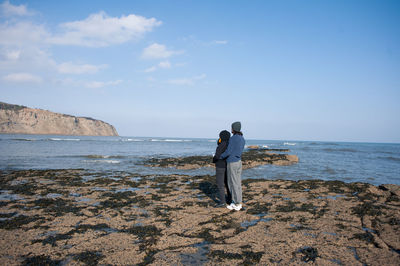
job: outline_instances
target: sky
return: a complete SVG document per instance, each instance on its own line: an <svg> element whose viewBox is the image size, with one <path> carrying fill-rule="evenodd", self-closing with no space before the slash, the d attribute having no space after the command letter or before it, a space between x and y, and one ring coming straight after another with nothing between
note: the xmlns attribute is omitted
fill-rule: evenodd
<svg viewBox="0 0 400 266"><path fill-rule="evenodd" d="M216 138L221 130L229 129L232 122L241 121L244 137L250 139L379 142L400 142L400 1L379 0L313 1L240 1L236 0L216 1L104 1L100 0L92 1L19 1L7 0L0 3L0 101L15 104L78 116L92 117L113 124L121 136Z"/></svg>

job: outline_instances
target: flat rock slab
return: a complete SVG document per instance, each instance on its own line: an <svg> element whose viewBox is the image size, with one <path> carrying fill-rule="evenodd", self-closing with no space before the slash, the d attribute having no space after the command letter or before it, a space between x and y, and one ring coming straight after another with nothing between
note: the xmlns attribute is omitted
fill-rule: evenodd
<svg viewBox="0 0 400 266"><path fill-rule="evenodd" d="M294 164L298 162L298 158L296 155L292 155L283 153L274 153L277 152L289 152L289 149L271 149L253 148L245 150L242 155L242 159L243 169L246 169L268 164L281 165L290 165ZM186 157L176 157L158 158L154 158L148 159L143 162L143 165L151 167L170 167L180 169L195 169L203 167L216 167L212 162L212 156L188 156Z"/></svg>
<svg viewBox="0 0 400 266"><path fill-rule="evenodd" d="M170 264L179 265L252 264L269 265L273 264L292 265L400 265L400 212L399 185L382 185L378 187L362 183L345 183L337 181L306 180L302 181L268 180L243 180L244 209L238 212L216 207L216 184L213 176L159 175L144 176L125 172L91 172L79 170L35 170L0 172L1 191L0 198L0 265L68 265L97 264L108 265L159 265Z"/></svg>

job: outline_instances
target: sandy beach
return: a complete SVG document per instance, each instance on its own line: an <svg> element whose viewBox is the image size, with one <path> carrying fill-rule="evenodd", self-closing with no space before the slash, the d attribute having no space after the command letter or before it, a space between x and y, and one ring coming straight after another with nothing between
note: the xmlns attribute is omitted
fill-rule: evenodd
<svg viewBox="0 0 400 266"><path fill-rule="evenodd" d="M214 176L159 175L145 176L124 172L92 172L79 170L33 170L0 172L2 189L0 231L0 264L5 265L60 265L94 265L98 264L123 265L166 265L205 265L262 264L300 265L306 263L312 265L398 265L400 261L400 188L396 185L382 185L378 187L368 184L313 180L297 181L243 180L244 210L237 212L215 207L216 188Z"/></svg>

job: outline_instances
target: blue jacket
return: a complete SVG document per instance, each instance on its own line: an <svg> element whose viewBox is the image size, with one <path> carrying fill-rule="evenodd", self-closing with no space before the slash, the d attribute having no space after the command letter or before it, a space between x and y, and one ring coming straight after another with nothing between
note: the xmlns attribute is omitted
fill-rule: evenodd
<svg viewBox="0 0 400 266"><path fill-rule="evenodd" d="M245 141L242 135L237 134L235 135L234 135L230 138L228 146L224 153L221 154L220 159L224 159L226 158L227 163L229 163L236 162L241 160L241 156L245 145Z"/></svg>

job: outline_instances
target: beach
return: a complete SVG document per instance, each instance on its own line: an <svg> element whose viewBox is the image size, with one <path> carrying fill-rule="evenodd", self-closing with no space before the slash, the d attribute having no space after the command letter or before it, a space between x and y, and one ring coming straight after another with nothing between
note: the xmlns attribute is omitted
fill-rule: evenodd
<svg viewBox="0 0 400 266"><path fill-rule="evenodd" d="M124 171L92 171L81 169L59 169L55 170L1 170L1 239L0 264L5 265L37 264L58 265L93 265L100 264L123 265L161 265L165 264L184 265L246 264L317 265L398 265L400 261L400 189L398 185L384 185L376 186L365 183L347 183L340 181L302 180L297 181L253 179L243 180L244 209L238 212L216 207L216 190L215 177L211 175L194 176L181 174L151 175L136 174Z"/></svg>

